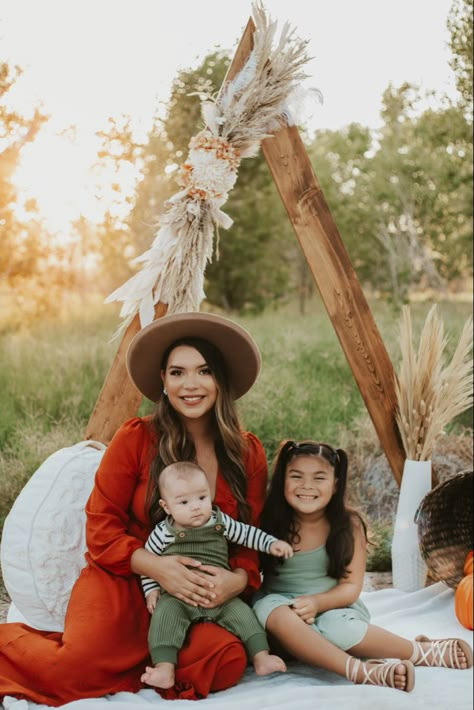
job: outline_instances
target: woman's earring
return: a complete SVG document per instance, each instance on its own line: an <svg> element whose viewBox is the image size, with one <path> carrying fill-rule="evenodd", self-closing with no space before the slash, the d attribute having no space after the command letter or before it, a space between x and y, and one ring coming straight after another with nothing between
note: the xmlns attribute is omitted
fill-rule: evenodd
<svg viewBox="0 0 474 710"><path fill-rule="evenodd" d="M168 394L165 386L163 389L163 393L166 397Z"/></svg>

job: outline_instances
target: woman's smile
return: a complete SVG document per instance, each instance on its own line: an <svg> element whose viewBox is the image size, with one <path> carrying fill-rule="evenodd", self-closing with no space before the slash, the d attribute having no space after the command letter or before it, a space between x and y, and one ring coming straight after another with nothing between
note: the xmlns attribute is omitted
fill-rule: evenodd
<svg viewBox="0 0 474 710"><path fill-rule="evenodd" d="M181 415L186 417L199 418L209 413L215 405L217 394L217 387L211 371L201 354L193 347L184 345L175 347L170 354L166 368L163 374L163 380L171 406Z"/></svg>

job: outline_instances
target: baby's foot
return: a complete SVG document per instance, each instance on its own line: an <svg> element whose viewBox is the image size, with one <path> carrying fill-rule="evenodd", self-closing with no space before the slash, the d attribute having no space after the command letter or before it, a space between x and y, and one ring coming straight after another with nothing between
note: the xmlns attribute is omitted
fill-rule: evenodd
<svg viewBox="0 0 474 710"><path fill-rule="evenodd" d="M253 658L253 662L255 673L258 675L267 675L276 672L286 672L287 668L285 663L279 656L270 654L268 651L260 651Z"/></svg>
<svg viewBox="0 0 474 710"><path fill-rule="evenodd" d="M175 668L174 664L166 662L161 662L152 667L147 666L145 672L141 677L141 682L151 686L163 689L168 689L174 686L175 680Z"/></svg>

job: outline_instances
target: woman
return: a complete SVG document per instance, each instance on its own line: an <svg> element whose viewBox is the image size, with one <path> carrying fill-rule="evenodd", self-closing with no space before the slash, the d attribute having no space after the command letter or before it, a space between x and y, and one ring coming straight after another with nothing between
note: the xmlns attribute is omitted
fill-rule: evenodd
<svg viewBox="0 0 474 710"><path fill-rule="evenodd" d="M260 580L256 553L243 547L233 550L230 560L231 571L204 565L186 557L158 557L144 549L144 543L159 514L159 497L155 481L164 467L176 460L196 461L206 473L215 503L230 516L257 526L264 499L268 470L262 445L254 435L240 430L234 402L254 384L260 368L260 357L256 344L245 330L227 319L211 314L189 313L162 317L137 333L126 356L129 375L139 390L157 405L151 418L133 418L120 427L104 454L86 508L87 564L72 590L63 633L38 631L21 624L0 625L0 699L8 695L56 706L82 698L91 698L121 691L137 692L141 687L140 676L148 660L147 637L149 618L141 590L138 574L153 578L168 592L192 605L213 608L229 599L258 588ZM223 629L210 623L194 625L179 655L174 688L164 692L164 697L196 699L237 683L248 662L241 641Z"/></svg>

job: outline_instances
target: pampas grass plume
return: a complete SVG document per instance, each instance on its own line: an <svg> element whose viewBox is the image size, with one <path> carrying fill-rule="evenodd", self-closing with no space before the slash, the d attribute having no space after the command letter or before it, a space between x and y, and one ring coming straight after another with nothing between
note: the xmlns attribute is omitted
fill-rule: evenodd
<svg viewBox="0 0 474 710"><path fill-rule="evenodd" d="M400 340L401 360L396 384L397 408L396 418L407 459L420 460L430 460L437 441L453 418L472 406L473 396L473 373L471 352L473 346L472 325L472 316L467 320L450 363L445 365L445 350L448 341L444 334L444 327L435 304L427 315L420 337L418 351L414 348L410 306L403 306L400 322Z"/></svg>

